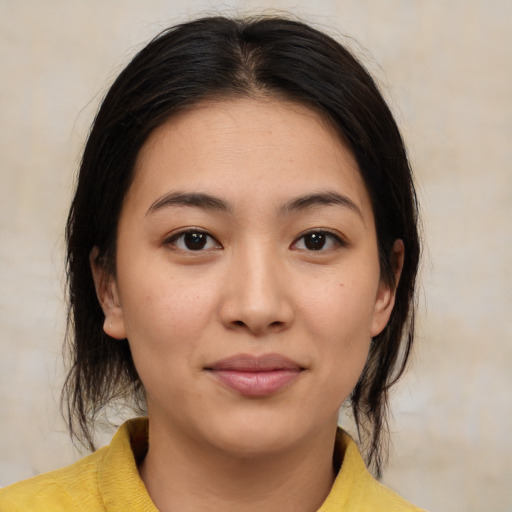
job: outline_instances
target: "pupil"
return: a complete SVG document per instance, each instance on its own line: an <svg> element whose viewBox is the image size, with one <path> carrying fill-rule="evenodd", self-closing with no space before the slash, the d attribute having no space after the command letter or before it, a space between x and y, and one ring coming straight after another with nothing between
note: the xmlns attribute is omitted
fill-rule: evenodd
<svg viewBox="0 0 512 512"><path fill-rule="evenodd" d="M326 238L325 234L321 233L311 233L306 236L305 241L305 246L310 250L318 250L322 249L325 244Z"/></svg>
<svg viewBox="0 0 512 512"><path fill-rule="evenodd" d="M191 232L193 233L186 233L184 239L186 247L190 250L199 250L205 247L207 241L207 237L205 233Z"/></svg>

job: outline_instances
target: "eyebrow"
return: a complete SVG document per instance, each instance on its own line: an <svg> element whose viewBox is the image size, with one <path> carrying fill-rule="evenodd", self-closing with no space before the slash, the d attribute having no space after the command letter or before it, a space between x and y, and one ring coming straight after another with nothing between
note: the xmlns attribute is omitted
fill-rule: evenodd
<svg viewBox="0 0 512 512"><path fill-rule="evenodd" d="M208 210L227 212L231 210L230 206L223 200L207 194L201 193L171 192L156 200L149 208L146 215L150 214L167 207L174 206L190 206L202 208Z"/></svg>
<svg viewBox="0 0 512 512"><path fill-rule="evenodd" d="M178 192L180 191L166 194L155 201L149 208L146 215L148 215L165 208L173 206L189 206L202 208L208 210L226 212L231 212L231 207L227 202L219 198L205 193L189 192ZM317 206L332 205L337 205L345 207L351 210L364 220L362 213L359 207L348 197L332 191L326 191L309 194L297 197L283 205L280 209L283 214L289 214Z"/></svg>
<svg viewBox="0 0 512 512"><path fill-rule="evenodd" d="M364 221L363 215L357 204L348 197L332 191L325 191L301 196L292 200L285 204L282 208L283 213L291 213L307 209L315 206L332 205L337 205L348 208L358 215Z"/></svg>

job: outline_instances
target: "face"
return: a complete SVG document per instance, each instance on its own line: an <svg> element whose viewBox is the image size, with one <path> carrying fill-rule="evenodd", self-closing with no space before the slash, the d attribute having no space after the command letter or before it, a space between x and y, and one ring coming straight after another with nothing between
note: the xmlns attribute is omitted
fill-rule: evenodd
<svg viewBox="0 0 512 512"><path fill-rule="evenodd" d="M229 453L270 453L334 431L340 406L355 386L366 361L371 338L384 329L393 305L393 291L380 280L375 225L369 197L352 155L318 114L300 105L269 100L241 99L203 104L168 121L151 135L139 154L133 183L125 198L119 220L115 278L93 267L105 318L105 332L117 339L127 338L147 396L150 424L192 442L212 446Z"/></svg>

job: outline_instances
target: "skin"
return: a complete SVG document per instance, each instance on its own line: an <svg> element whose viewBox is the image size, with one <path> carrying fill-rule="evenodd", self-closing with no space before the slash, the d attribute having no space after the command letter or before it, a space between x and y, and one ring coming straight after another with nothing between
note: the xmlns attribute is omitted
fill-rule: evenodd
<svg viewBox="0 0 512 512"><path fill-rule="evenodd" d="M339 408L356 384L366 360L371 339L385 327L394 304L394 291L381 281L374 220L370 200L353 156L323 119L307 107L270 99L239 99L204 103L168 121L151 135L138 156L133 183L125 198L119 220L115 277L92 265L99 298L105 313L105 332L116 339L128 338L133 357L147 395L150 435L149 451L139 470L151 497L160 510L267 510L315 511L322 504L333 482L332 455ZM239 354L262 355L281 354L301 366L300 374L285 387L263 397L246 396L226 387L208 369L214 362ZM203 193L224 204L181 204L180 196ZM201 250L189 250L191 236L181 234L189 227L202 232L206 243ZM311 232L324 237L319 250L310 250ZM394 249L399 262L404 249L399 241ZM335 193L342 201L330 202Z"/></svg>

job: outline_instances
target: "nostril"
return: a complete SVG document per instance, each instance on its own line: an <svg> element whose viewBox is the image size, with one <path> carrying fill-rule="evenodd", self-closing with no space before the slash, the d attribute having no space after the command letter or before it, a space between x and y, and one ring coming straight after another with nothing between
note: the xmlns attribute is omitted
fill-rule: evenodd
<svg viewBox="0 0 512 512"><path fill-rule="evenodd" d="M269 324L268 323L266 327L272 330L281 328L285 323L281 321L274 321ZM232 326L247 328L245 327L249 327L249 325L245 322L241 320L236 320L232 322Z"/></svg>

